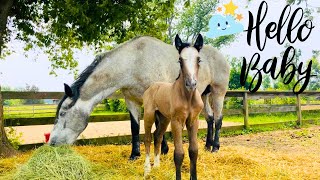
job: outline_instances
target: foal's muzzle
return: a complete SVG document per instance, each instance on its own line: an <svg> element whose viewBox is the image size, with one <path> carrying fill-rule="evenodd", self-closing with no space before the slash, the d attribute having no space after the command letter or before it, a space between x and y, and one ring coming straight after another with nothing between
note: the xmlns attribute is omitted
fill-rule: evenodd
<svg viewBox="0 0 320 180"><path fill-rule="evenodd" d="M197 80L192 80L194 79L190 80L186 80L185 85L186 87L189 91L197 89L196 88L197 84Z"/></svg>

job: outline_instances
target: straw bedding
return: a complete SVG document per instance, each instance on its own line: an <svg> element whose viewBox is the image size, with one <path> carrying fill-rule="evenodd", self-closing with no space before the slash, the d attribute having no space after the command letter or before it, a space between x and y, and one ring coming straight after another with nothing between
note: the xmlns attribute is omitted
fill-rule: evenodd
<svg viewBox="0 0 320 180"><path fill-rule="evenodd" d="M311 128L285 131L278 131L263 133L221 138L221 148L219 152L214 154L204 150L204 141L199 139L198 179L204 180L223 179L319 179L320 175L320 126ZM57 148L43 147L37 150L33 154L29 153L20 155L14 158L9 158L0 160L0 179L9 179L13 177L16 179L26 176L30 179L45 179L49 177L54 177L62 179L66 179L67 175L71 179L143 179L144 151L144 146L142 143L141 148L142 155L137 161L128 161L131 149L131 145L82 146L69 148L61 147L61 149ZM173 159L173 144L169 143L170 149L169 154L161 157L161 163L160 168L152 168L149 179L163 180L174 179L175 175L175 171ZM189 160L187 150L188 144L184 143L185 156L182 168L183 179L189 179ZM153 163L153 156L151 160Z"/></svg>

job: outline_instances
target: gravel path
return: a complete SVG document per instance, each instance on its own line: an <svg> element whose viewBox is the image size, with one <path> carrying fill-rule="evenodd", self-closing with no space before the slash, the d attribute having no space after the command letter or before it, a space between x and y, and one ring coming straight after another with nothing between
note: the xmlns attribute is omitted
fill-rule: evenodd
<svg viewBox="0 0 320 180"><path fill-rule="evenodd" d="M89 123L87 127L84 132L80 135L78 139L82 139L102 137L112 136L125 135L130 135L131 133L130 126L130 122L128 121L119 121L115 122L103 122ZM36 126L19 126L13 127L16 131L18 133L22 132L22 144L27 144L40 143L44 142L44 133L52 132L51 131L54 125L40 125ZM206 122L204 121L199 121L199 129L206 128L207 126ZM223 122L223 126L229 126L240 125L239 123L225 122ZM140 126L141 128L140 133L144 135L144 122L142 119ZM169 125L168 131L170 131L170 127ZM155 128L154 126L152 132Z"/></svg>

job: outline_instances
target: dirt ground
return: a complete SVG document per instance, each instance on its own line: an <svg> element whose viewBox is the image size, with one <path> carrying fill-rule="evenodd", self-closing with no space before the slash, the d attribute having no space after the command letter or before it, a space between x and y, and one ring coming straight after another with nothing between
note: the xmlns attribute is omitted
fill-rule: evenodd
<svg viewBox="0 0 320 180"><path fill-rule="evenodd" d="M255 148L261 148L266 149L272 151L282 152L292 154L299 152L300 153L304 153L307 155L320 155L320 126L314 126L314 127L292 130L290 130L266 132L255 134L242 135L234 137L221 138L221 145L243 146Z"/></svg>
<svg viewBox="0 0 320 180"><path fill-rule="evenodd" d="M82 139L104 137L131 135L130 121L115 121L113 122L103 122L89 123L87 127L83 133L81 133L78 139ZM13 127L16 131L17 134L22 133L21 139L22 143L23 144L43 143L45 139L44 137L44 133L49 133L53 129L53 125L39 125L35 126L19 126ZM203 120L199 122L199 128L207 128L207 122ZM240 123L224 122L223 125L224 127L229 126L240 125ZM140 133L144 135L144 122L142 119L140 122ZM168 127L168 131L170 131L170 127ZM153 127L153 131L156 129Z"/></svg>

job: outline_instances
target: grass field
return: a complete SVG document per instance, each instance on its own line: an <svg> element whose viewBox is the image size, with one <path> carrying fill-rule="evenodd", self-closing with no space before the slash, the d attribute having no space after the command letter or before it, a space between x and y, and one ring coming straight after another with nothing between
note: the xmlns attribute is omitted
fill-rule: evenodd
<svg viewBox="0 0 320 180"><path fill-rule="evenodd" d="M56 111L57 105L22 105L18 106L4 106L4 117L7 118L27 118L46 117L54 117L56 113ZM93 111L91 115L108 115L121 114L125 114L122 112L117 112L105 111L104 109L104 105L100 104L93 110Z"/></svg>
<svg viewBox="0 0 320 180"><path fill-rule="evenodd" d="M212 153L204 151L204 141L199 139L198 179L204 180L219 179L300 179L318 179L320 175L320 126L294 130L276 131L221 138L221 150L217 153ZM93 169L99 179L143 179L144 149L142 144L142 156L136 161L132 162L128 160L130 153L131 145L105 145L103 146L85 146L73 147L77 152L81 154L93 164ZM169 143L170 147L169 155L161 156L161 164L160 168L153 169L149 179L165 180L166 179L174 179L173 147L172 143ZM20 165L26 162L31 156L32 152L30 151L13 158L0 159L0 179L10 179ZM187 142L184 146L186 154L182 168L183 179L189 179L189 162L187 152ZM153 155L151 160L153 163Z"/></svg>
<svg viewBox="0 0 320 180"><path fill-rule="evenodd" d="M36 106L28 105L21 106L14 106L12 107L4 106L4 118L26 118L47 117L54 117L56 112L56 105L34 105ZM258 114L249 114L249 124L258 124L269 123L280 122L293 121L297 119L297 115L296 112L286 112L282 113ZM123 112L113 112L104 110L104 106L100 103L94 110L91 115L95 116L100 115L106 115L127 114ZM302 119L319 119L320 115L320 110L316 111L302 111ZM224 121L235 122L243 123L243 114L237 115L228 115L224 116ZM204 117L200 115L200 119L204 119Z"/></svg>
<svg viewBox="0 0 320 180"><path fill-rule="evenodd" d="M285 113L280 113L260 114L250 114L249 117L249 124L261 124L268 123L281 122L292 121L297 120L297 116L296 112L287 112ZM302 114L302 118L307 120L312 119L320 119L320 112L319 110L317 111L303 111ZM224 116L224 121L234 122L238 122L243 123L243 115L233 115L231 116Z"/></svg>

